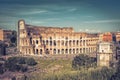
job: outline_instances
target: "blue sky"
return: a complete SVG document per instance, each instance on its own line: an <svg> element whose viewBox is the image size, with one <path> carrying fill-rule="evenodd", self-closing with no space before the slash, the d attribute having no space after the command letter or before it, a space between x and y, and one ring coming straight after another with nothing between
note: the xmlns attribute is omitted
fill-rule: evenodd
<svg viewBox="0 0 120 80"><path fill-rule="evenodd" d="M29 24L41 26L45 26L60 27L72 27L76 30L74 31L82 31L95 32L116 31L120 30L120 0L0 0L0 28L17 30L17 24L18 20L23 19L25 20L27 24Z"/></svg>

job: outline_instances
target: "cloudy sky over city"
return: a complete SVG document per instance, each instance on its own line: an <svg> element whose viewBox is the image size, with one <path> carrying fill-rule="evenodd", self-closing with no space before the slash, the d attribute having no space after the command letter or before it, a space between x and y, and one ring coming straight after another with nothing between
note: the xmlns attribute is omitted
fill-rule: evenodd
<svg viewBox="0 0 120 80"><path fill-rule="evenodd" d="M0 28L17 30L17 24L18 20L23 19L25 20L27 24L29 24L41 26L46 26L51 27L49 26L56 27L72 27L77 31L97 32L112 31L116 31L120 30L120 0L0 0Z"/></svg>

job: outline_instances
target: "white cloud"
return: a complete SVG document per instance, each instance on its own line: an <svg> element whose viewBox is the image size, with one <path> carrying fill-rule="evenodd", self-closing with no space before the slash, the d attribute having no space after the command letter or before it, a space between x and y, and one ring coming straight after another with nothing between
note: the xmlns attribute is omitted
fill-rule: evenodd
<svg viewBox="0 0 120 80"><path fill-rule="evenodd" d="M44 20L48 21L52 21L59 20L59 18L49 18Z"/></svg>
<svg viewBox="0 0 120 80"><path fill-rule="evenodd" d="M27 15L36 14L47 13L49 11L45 10L31 10L29 11L25 11L19 14L23 15Z"/></svg>
<svg viewBox="0 0 120 80"><path fill-rule="evenodd" d="M44 23L46 22L40 21L34 21L31 23L35 24L39 24Z"/></svg>
<svg viewBox="0 0 120 80"><path fill-rule="evenodd" d="M109 20L102 20L90 21L86 21L82 23L113 23L120 22L120 20L118 19L113 19Z"/></svg>
<svg viewBox="0 0 120 80"><path fill-rule="evenodd" d="M70 8L72 9L68 9L68 11L73 12L77 10L76 8Z"/></svg>
<svg viewBox="0 0 120 80"><path fill-rule="evenodd" d="M91 33L95 33L98 32L96 33L102 32L100 30L90 29L79 29L79 32L84 32Z"/></svg>

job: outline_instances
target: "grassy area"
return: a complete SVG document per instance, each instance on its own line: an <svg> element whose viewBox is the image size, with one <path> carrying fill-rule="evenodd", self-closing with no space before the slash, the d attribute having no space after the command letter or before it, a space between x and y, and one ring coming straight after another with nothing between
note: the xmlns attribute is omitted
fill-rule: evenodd
<svg viewBox="0 0 120 80"><path fill-rule="evenodd" d="M52 76L62 76L66 74L74 74L78 72L79 71L74 70L71 65L72 60L70 59L62 60L64 59L60 60L62 59L49 59L35 58L36 62L37 60L38 65L36 65L36 67L37 71L31 73L30 75L33 75L29 78L32 78L29 80L38 80L38 79L42 80L44 78Z"/></svg>
<svg viewBox="0 0 120 80"><path fill-rule="evenodd" d="M104 73L105 70L102 71L102 74L101 72L101 70L100 72L101 68L91 68L85 69L87 68L81 68L81 70L77 70L73 69L71 63L72 65L72 60L70 59L62 60L64 59L43 59L38 57L34 59L36 60L38 64L35 66L36 70L36 71L30 73L28 78L26 79L29 80L107 80L106 76L105 79L101 79L101 78L101 76L105 75L103 73ZM107 74L109 74L110 77L114 72L114 71L110 69L111 70L106 71L109 72L105 74L106 75ZM99 79L93 79L94 76L92 78L91 75L93 75L97 76L94 78L100 77ZM99 74L101 74L101 75L99 77Z"/></svg>

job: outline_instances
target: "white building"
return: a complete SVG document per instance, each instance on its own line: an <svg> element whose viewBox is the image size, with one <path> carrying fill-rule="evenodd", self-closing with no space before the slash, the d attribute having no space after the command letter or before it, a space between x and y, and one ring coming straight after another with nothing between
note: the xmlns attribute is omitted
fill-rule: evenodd
<svg viewBox="0 0 120 80"><path fill-rule="evenodd" d="M109 66L107 67L111 66L112 62L113 64L114 56L114 47L113 43L109 42L100 42L99 44L98 42L97 55L97 65L100 66Z"/></svg>

